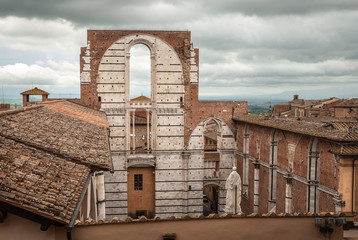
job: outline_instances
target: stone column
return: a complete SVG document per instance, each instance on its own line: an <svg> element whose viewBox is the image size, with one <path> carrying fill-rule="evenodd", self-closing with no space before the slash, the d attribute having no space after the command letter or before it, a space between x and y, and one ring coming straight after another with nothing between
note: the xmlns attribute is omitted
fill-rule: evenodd
<svg viewBox="0 0 358 240"><path fill-rule="evenodd" d="M86 212L84 217L87 218L91 217L90 216L91 206L91 198L92 192L91 194L92 188L92 181L90 181L89 185L88 183L87 193L87 197L86 202L87 200L87 205Z"/></svg>
<svg viewBox="0 0 358 240"><path fill-rule="evenodd" d="M126 136L125 134L126 142L125 150L130 152L131 148L131 133L130 129L131 127L130 123L131 111L127 109L126 112L126 120L125 124L126 128Z"/></svg>
<svg viewBox="0 0 358 240"><path fill-rule="evenodd" d="M135 111L134 109L132 116L132 145L133 153L135 153L136 142L135 135Z"/></svg>
<svg viewBox="0 0 358 240"><path fill-rule="evenodd" d="M259 213L259 196L260 198L259 189L259 181L260 163L258 159L257 159L253 162L254 166L254 213Z"/></svg>
<svg viewBox="0 0 358 240"><path fill-rule="evenodd" d="M105 198L104 179L104 173L102 172L98 172L95 174L96 178L96 185L97 193L98 217L100 219L104 219L105 217Z"/></svg>
<svg viewBox="0 0 358 240"><path fill-rule="evenodd" d="M149 128L149 123L150 119L149 118L150 114L150 110L147 109L146 113L147 111L147 147L146 145L147 149L147 153L151 152L150 151L150 146L149 131L150 133Z"/></svg>
<svg viewBox="0 0 358 240"><path fill-rule="evenodd" d="M96 182L96 178L94 174L93 174L91 178L91 189L92 191L90 196L90 200L91 204L90 205L90 209L89 216L96 221L99 219L97 219L98 215L97 204L97 199Z"/></svg>
<svg viewBox="0 0 358 240"><path fill-rule="evenodd" d="M293 177L291 173L289 173L285 176L286 180L286 188L285 205L285 212L288 213L292 213L292 189Z"/></svg>

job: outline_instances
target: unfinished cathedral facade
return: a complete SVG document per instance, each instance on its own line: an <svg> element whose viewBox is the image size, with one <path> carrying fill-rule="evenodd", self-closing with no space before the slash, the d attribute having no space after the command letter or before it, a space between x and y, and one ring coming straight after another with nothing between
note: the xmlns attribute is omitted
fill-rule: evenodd
<svg viewBox="0 0 358 240"><path fill-rule="evenodd" d="M98 203L100 216L110 219L116 217L123 219L129 216L137 218L143 215L147 217L158 217L179 216L183 214L194 215L213 212L222 213L225 205L225 180L236 164L235 147L236 149L234 124L232 116L247 113L247 102L236 101L224 102L206 102L198 100L199 51L193 47L190 31L157 31L87 30L87 47L81 48L80 64L81 80L81 97L82 103L106 113L109 129L110 148L112 155L113 171L104 173L104 182L105 198ZM131 48L137 44L143 44L150 50L151 79L150 96L140 96L131 99L130 94L130 64Z"/></svg>

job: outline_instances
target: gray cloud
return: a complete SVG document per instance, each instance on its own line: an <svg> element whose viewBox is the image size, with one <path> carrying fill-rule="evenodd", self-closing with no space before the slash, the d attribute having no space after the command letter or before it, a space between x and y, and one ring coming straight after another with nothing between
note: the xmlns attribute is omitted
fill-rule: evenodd
<svg viewBox="0 0 358 240"><path fill-rule="evenodd" d="M0 56L0 82L10 78L2 71L6 67L21 64L23 72L26 67L40 65L42 71L53 77L46 79L55 86L64 86L60 79L72 79L73 83L65 82L73 86L79 84L77 75L71 78L71 74L78 74L78 60L79 46L86 46L86 28L99 29L142 29L191 30L194 47L200 48L200 94L207 95L259 93L280 93L297 89L319 89L325 87L358 89L358 36L355 25L358 21L358 0L313 0L309 1L277 0L234 0L216 1L212 0L182 1L157 1L139 0L129 1L107 0L99 1L77 0L49 1L41 0L22 1L16 0L3 0L0 9L0 49L7 56ZM31 79L26 75L18 76L12 82L19 85ZM54 67L54 63L69 62L72 67L67 66L67 70ZM144 80L144 71L138 64L138 73L132 75ZM53 59L52 66L48 59ZM36 62L43 61L42 65Z"/></svg>
<svg viewBox="0 0 358 240"><path fill-rule="evenodd" d="M358 2L354 0L312 0L308 1L286 0L227 0L223 1L211 0L200 0L194 1L184 0L180 1L140 0L125 1L107 0L98 1L78 0L74 1L70 0L56 1L58 0L33 0L29 1L13 0L2 0L0 11L0 16L9 16L13 15L31 18L36 17L46 19L63 18L79 24L106 25L111 25L116 24L115 21L120 21L122 25L134 22L138 24L164 22L176 22L186 18L195 19L206 14L210 17L227 13L242 13L246 15L297 15L331 11L354 10L358 10Z"/></svg>

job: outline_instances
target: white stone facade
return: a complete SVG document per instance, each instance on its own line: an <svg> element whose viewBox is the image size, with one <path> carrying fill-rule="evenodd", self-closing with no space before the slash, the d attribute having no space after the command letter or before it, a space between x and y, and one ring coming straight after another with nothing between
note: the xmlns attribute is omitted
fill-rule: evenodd
<svg viewBox="0 0 358 240"><path fill-rule="evenodd" d="M105 211L107 220L117 216L121 219L126 218L128 213L128 191L127 181L128 167L154 167L155 181L155 214L163 218L174 215L178 217L185 213L192 216L203 213L203 187L210 180L211 184L219 185L219 212L222 213L225 205L225 181L232 168L236 163L234 152L235 148L234 136L229 127L219 119L209 118L198 125L191 134L187 149L184 145L185 113L182 103L185 93L183 69L182 62L172 47L157 37L147 34L131 34L116 40L105 52L100 62L96 77L97 93L101 103L101 110L106 113L110 131L110 144L114 169L113 173L105 172ZM144 44L149 48L151 61L151 92L150 101L130 101L130 48L136 44ZM220 169L218 177L209 179L214 166L204 162L204 126L209 119L214 119L218 125L220 132L218 150L220 158ZM143 154L136 154L132 139L135 132L131 126L131 121L134 117L134 112L139 109L144 109L151 118L151 122L148 131L151 137L148 142L148 152ZM198 67L195 61L195 50L190 44L190 84L198 84ZM84 69L81 75L81 83L89 82L90 65L91 57L89 53L90 45L88 45L84 60Z"/></svg>

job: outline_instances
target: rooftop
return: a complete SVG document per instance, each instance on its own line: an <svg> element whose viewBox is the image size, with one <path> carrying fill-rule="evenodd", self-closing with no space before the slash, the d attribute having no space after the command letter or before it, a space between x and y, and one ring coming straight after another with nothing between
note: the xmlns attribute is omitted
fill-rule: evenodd
<svg viewBox="0 0 358 240"><path fill-rule="evenodd" d="M233 118L233 120L237 121L250 123L262 126L269 127L305 135L318 137L338 141L358 141L358 129L353 128L349 128L349 126L353 126L358 127L358 121L350 121L349 123L341 121L337 121L331 118L300 118L300 120L295 118L277 118L268 116L248 115L241 115ZM330 124L333 127L329 127Z"/></svg>
<svg viewBox="0 0 358 240"><path fill-rule="evenodd" d="M88 167L68 161L55 155L1 136L0 137L0 159L0 201L40 215L53 220L64 224L68 224L74 212L77 203L90 171Z"/></svg>
<svg viewBox="0 0 358 240"><path fill-rule="evenodd" d="M87 164L94 168L105 170L110 169L110 160L107 130L103 123L92 123L94 119L100 119L94 115L90 121L86 121L78 117L78 113L83 112L83 107L73 103L62 103L70 108L71 112L64 109L58 110L59 104L54 102L53 106L50 101L48 104L41 105L28 108L4 112L0 113L0 136L20 142L24 144L57 154L83 164ZM86 118L85 114L82 118ZM96 110L89 110L89 112Z"/></svg>
<svg viewBox="0 0 358 240"><path fill-rule="evenodd" d="M33 88L33 89L22 92L21 95L49 95L49 93L40 89L39 89L37 87Z"/></svg>
<svg viewBox="0 0 358 240"><path fill-rule="evenodd" d="M92 170L111 170L111 164L105 116L101 112L86 108L77 104L66 101L57 101L25 108L2 112L0 114L0 207L6 204L38 215L62 224L68 224L73 221L75 209L85 188L87 180Z"/></svg>
<svg viewBox="0 0 358 240"><path fill-rule="evenodd" d="M349 99L345 100L339 104L338 104L335 106L333 107L358 107L358 98L351 98L353 99Z"/></svg>
<svg viewBox="0 0 358 240"><path fill-rule="evenodd" d="M158 215L151 219L149 219L142 215L139 219L132 219L131 217L127 217L125 220L121 220L115 217L110 220L102 219L96 221L90 218L83 221L76 220L76 226L85 226L101 224L124 224L133 223L150 222L173 221L187 221L194 220L217 219L243 218L301 218L305 217L309 218L320 217L345 217L345 213L327 213L329 212L313 213L309 212L307 213L295 213L291 214L287 213L281 213L277 214L275 213L259 214L253 213L249 215L245 215L244 213L233 214L229 214L225 213L220 215L213 213L208 216L205 216L201 214L197 214L196 216L192 217L187 214L183 214L181 217L177 218L174 216L170 216L166 218L161 219Z"/></svg>
<svg viewBox="0 0 358 240"><path fill-rule="evenodd" d="M54 101L41 102L38 104L41 104L46 108L62 113L69 116L89 122L94 124L101 125L107 128L108 128L108 123L106 118L106 114L103 112L95 110L86 106L81 105L77 103L72 102L68 100L58 100Z"/></svg>
<svg viewBox="0 0 358 240"><path fill-rule="evenodd" d="M140 96L135 98L134 98L129 101L150 101L151 99L145 96Z"/></svg>

